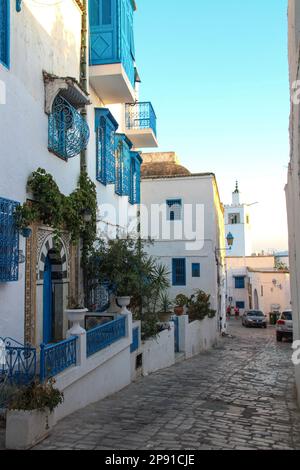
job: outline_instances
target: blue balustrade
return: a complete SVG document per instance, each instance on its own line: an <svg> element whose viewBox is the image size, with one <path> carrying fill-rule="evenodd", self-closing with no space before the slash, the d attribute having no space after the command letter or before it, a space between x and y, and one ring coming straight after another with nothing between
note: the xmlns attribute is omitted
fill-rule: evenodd
<svg viewBox="0 0 300 470"><path fill-rule="evenodd" d="M126 336L126 318L124 315L123 317L95 328L87 332L87 357L89 357L104 349L114 343L118 341Z"/></svg>
<svg viewBox="0 0 300 470"><path fill-rule="evenodd" d="M0 282L9 282L18 280L18 274L19 270L18 266L19 262L19 234L17 228L16 230L14 213L19 204L18 202L12 201L4 198L0 198Z"/></svg>
<svg viewBox="0 0 300 470"><path fill-rule="evenodd" d="M67 160L67 159L75 157L80 154L80 152L87 148L90 133L88 125L79 112L65 99L62 96L58 95L53 102L52 111L49 117L48 138L48 150L60 157Z"/></svg>
<svg viewBox="0 0 300 470"><path fill-rule="evenodd" d="M157 119L151 102L138 102L134 104L126 104L126 117L125 115L126 123L126 128L129 130L152 129L155 135L157 135L157 128L156 123Z"/></svg>
<svg viewBox="0 0 300 470"><path fill-rule="evenodd" d="M132 334L133 336L132 343L130 349L131 354L139 349L139 327L134 327L133 330Z"/></svg>
<svg viewBox="0 0 300 470"><path fill-rule="evenodd" d="M36 349L28 345L24 345L10 338L0 338L0 382L8 383L11 385L21 386L29 384L35 378L36 372Z"/></svg>
<svg viewBox="0 0 300 470"><path fill-rule="evenodd" d="M135 83L135 53L133 27L133 19L135 6L133 0L89 0L90 39L90 65L102 65L118 63L122 64L132 86L134 87Z"/></svg>
<svg viewBox="0 0 300 470"><path fill-rule="evenodd" d="M54 377L65 370L71 367L76 365L77 361L77 345L78 337L71 337L68 339L60 342L56 344L50 345L46 345L42 344L40 348L40 379L42 382L49 378Z"/></svg>

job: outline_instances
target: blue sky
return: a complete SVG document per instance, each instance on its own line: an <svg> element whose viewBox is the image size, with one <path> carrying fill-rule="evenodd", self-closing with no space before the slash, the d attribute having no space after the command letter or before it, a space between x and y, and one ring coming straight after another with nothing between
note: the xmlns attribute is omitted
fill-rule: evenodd
<svg viewBox="0 0 300 470"><path fill-rule="evenodd" d="M223 204L229 203L235 180L239 180L243 201L248 203L260 201L253 211L254 249L286 249L287 237L284 190L289 154L288 126L289 112L288 65L287 56L287 0L253 0L249 1L233 0L191 0L187 3L176 0L139 0L135 20L137 62L142 81L140 100L152 101L157 115L160 150L175 150L179 155L182 163L194 172L212 171L216 174Z"/></svg>

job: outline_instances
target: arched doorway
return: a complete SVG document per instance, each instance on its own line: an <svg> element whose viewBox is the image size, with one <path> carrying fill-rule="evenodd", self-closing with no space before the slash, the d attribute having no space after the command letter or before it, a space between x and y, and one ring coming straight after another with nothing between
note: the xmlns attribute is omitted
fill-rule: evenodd
<svg viewBox="0 0 300 470"><path fill-rule="evenodd" d="M254 308L255 310L259 310L259 302L257 289L255 289L254 292Z"/></svg>

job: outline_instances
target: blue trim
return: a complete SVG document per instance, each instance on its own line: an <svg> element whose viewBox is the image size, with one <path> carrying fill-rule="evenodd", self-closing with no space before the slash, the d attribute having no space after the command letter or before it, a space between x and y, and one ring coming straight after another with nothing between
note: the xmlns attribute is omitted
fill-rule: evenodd
<svg viewBox="0 0 300 470"><path fill-rule="evenodd" d="M131 353L136 352L139 348L139 327L134 327L132 333L132 343L130 347L130 351Z"/></svg>
<svg viewBox="0 0 300 470"><path fill-rule="evenodd" d="M132 145L131 141L127 138L125 134L116 134L115 137L115 193L121 196L130 196L130 190L131 168L131 151Z"/></svg>
<svg viewBox="0 0 300 470"><path fill-rule="evenodd" d="M141 175L141 166L142 160L141 156L139 152L131 152L131 159L130 182L130 188L129 203L133 205L138 204L140 204L141 198L141 191L140 187Z"/></svg>
<svg viewBox="0 0 300 470"><path fill-rule="evenodd" d="M186 259L184 258L175 258L173 259L172 260L172 285L175 286L186 286Z"/></svg>
<svg viewBox="0 0 300 470"><path fill-rule="evenodd" d="M95 120L96 142L96 180L105 185L115 183L115 133L118 128L118 123L107 108L95 108Z"/></svg>
<svg viewBox="0 0 300 470"><path fill-rule="evenodd" d="M77 345L78 337L73 336L68 339L53 345L49 345L41 344L40 349L40 379L43 383L46 379L54 377L65 370L77 364Z"/></svg>
<svg viewBox="0 0 300 470"><path fill-rule="evenodd" d="M0 63L5 67L9 69L10 67L10 0L1 0L0 5L0 46L4 38L4 45L0 50ZM3 36L1 42L1 35Z"/></svg>
<svg viewBox="0 0 300 470"><path fill-rule="evenodd" d="M245 276L236 276L235 279L235 289L244 289L245 287Z"/></svg>
<svg viewBox="0 0 300 470"><path fill-rule="evenodd" d="M87 356L88 358L104 349L123 338L126 336L126 325L125 316L118 319L100 326L88 331L86 336L87 346Z"/></svg>
<svg viewBox="0 0 300 470"><path fill-rule="evenodd" d="M19 273L19 233L16 227L14 213L19 204L18 202L3 198L0 197L0 282L11 282L18 281Z"/></svg>

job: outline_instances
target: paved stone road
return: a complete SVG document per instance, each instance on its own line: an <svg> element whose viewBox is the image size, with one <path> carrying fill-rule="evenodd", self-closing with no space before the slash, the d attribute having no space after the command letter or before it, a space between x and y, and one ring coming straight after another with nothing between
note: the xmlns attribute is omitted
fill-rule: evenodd
<svg viewBox="0 0 300 470"><path fill-rule="evenodd" d="M296 406L290 343L275 344L274 329L262 330L252 330L244 329L232 319L231 332L234 337L222 340L220 347L211 352L177 364L171 368L142 379L115 395L75 413L58 424L50 437L36 448L41 449L103 449L108 450L155 449L175 450L214 449L300 449L300 414Z"/></svg>

